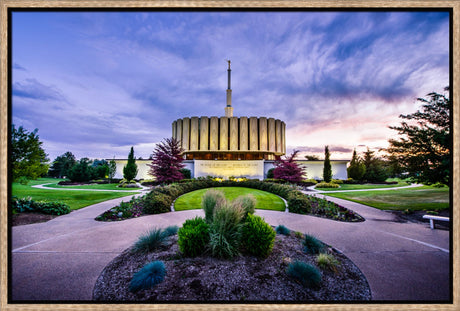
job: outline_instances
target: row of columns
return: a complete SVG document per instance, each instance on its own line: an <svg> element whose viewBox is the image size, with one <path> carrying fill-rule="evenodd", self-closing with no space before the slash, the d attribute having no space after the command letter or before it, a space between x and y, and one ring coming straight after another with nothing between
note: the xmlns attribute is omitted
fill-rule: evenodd
<svg viewBox="0 0 460 311"><path fill-rule="evenodd" d="M219 117L187 117L173 122L172 127L172 131L173 137L180 141L182 147L186 152L191 151L254 151L273 152L279 154L285 154L286 150L285 143L285 123L278 119L262 117Z"/></svg>

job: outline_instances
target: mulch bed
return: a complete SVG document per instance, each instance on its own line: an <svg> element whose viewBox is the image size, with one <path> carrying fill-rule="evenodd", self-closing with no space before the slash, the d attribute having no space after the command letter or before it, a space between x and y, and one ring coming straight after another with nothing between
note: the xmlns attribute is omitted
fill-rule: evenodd
<svg viewBox="0 0 460 311"><path fill-rule="evenodd" d="M30 224L37 223L46 222L59 216L55 215L51 215L39 213L23 212L24 213L20 213L12 215L11 222L12 226L17 226Z"/></svg>
<svg viewBox="0 0 460 311"><path fill-rule="evenodd" d="M133 254L128 248L104 268L95 285L93 292L93 300L100 301L122 302L126 301L143 302L253 302L286 302L367 301L371 299L370 288L363 274L348 258L329 247L327 252L333 255L340 263L336 272L328 270L321 270L322 280L319 288L306 288L287 275L285 271L289 262L300 260L316 266L316 255L308 255L303 252L302 240L292 233L288 236L277 235L272 253L265 259L242 255L231 260L216 259L209 256L190 258L182 257L177 244L177 235L171 237L167 246L156 252L148 254ZM151 289L133 293L129 292L129 284L134 274L146 264L156 260L164 261L167 271L165 280Z"/></svg>

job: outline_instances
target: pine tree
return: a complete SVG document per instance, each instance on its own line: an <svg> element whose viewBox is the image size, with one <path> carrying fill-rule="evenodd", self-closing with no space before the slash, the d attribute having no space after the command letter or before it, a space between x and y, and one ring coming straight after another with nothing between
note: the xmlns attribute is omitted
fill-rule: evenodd
<svg viewBox="0 0 460 311"><path fill-rule="evenodd" d="M182 154L183 150L180 146L180 142L174 138L165 138L162 142L158 143L152 154L152 163L147 165L151 168L149 174L155 177L158 182L171 182L178 181L184 178L183 174L181 173L181 169L186 166L182 164L183 160Z"/></svg>
<svg viewBox="0 0 460 311"><path fill-rule="evenodd" d="M300 150L294 150L292 154L285 159L281 159L278 155L274 164L275 166L273 173L275 179L282 179L289 182L297 182L303 180L304 169L295 162L295 158L299 151Z"/></svg>
<svg viewBox="0 0 460 311"><path fill-rule="evenodd" d="M129 181L133 180L137 175L138 171L137 165L135 164L134 151L132 146L130 152L128 156L128 161L126 165L123 169L123 175L126 180Z"/></svg>
<svg viewBox="0 0 460 311"><path fill-rule="evenodd" d="M328 146L326 146L325 149L325 156L323 172L323 180L326 182L330 182L332 178L332 172L330 160L330 155Z"/></svg>

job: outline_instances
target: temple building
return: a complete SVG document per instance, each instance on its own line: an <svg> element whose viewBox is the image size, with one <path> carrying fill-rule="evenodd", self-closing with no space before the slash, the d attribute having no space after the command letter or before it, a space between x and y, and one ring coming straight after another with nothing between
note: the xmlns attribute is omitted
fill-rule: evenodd
<svg viewBox="0 0 460 311"><path fill-rule="evenodd" d="M269 169L274 167L275 156L283 156L286 152L286 124L281 120L269 117L242 116L238 117L233 116L231 80L231 62L228 60L228 86L226 92L225 116L220 117L214 116L201 116L183 117L172 122L172 137L179 141L183 150L184 164L191 172L192 178L207 176L213 176L227 179L231 176L264 179ZM322 172L323 161L297 161L301 164L306 164L307 177L321 179L318 173ZM346 171L347 161L331 161L334 178L347 179ZM137 179L152 179L153 176L148 175L148 165L152 160L136 160L139 170ZM126 165L127 160L117 160L117 172L116 177L121 178L123 166Z"/></svg>

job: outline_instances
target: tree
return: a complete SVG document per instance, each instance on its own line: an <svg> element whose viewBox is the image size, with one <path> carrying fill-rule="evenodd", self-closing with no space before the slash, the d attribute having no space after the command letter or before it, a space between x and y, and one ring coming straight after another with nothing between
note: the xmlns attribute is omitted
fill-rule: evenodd
<svg viewBox="0 0 460 311"><path fill-rule="evenodd" d="M108 166L108 162L104 159L100 160L96 159L92 161L92 166L95 170L96 174L95 178L106 178L106 176L108 176L109 167Z"/></svg>
<svg viewBox="0 0 460 311"><path fill-rule="evenodd" d="M109 183L111 182L116 173L116 163L114 159L113 159L109 162L108 167L108 173Z"/></svg>
<svg viewBox="0 0 460 311"><path fill-rule="evenodd" d="M383 160L374 156L374 151L370 151L368 147L367 150L364 154L364 158L363 163L365 166L365 172L362 178L368 182L383 182L387 179L389 175L387 171L386 166Z"/></svg>
<svg viewBox="0 0 460 311"><path fill-rule="evenodd" d="M320 160L318 156L314 155L306 155L305 158L309 161L318 161Z"/></svg>
<svg viewBox="0 0 460 311"><path fill-rule="evenodd" d="M354 149L351 161L349 167L347 168L347 172L348 178L351 178L358 181L362 180L366 170L366 166L364 164L362 160L357 154L356 149Z"/></svg>
<svg viewBox="0 0 460 311"><path fill-rule="evenodd" d="M294 150L292 154L285 159L282 160L280 156L276 156L276 160L274 164L275 166L273 173L275 179L282 179L289 182L298 182L303 179L304 169L294 160L296 156L299 152L299 150Z"/></svg>
<svg viewBox="0 0 460 311"><path fill-rule="evenodd" d="M389 126L390 129L397 130L399 135L403 135L398 139L389 139L390 146L386 150L393 158L397 160L404 171L415 181L430 184L439 182L447 185L450 181L451 147L450 114L452 104L448 96L433 92L428 94L426 98L418 98L417 100L423 103L422 109L414 113L406 115L400 115L400 118L412 121L410 124L404 120L400 126ZM445 91L449 91L449 87L445 87Z"/></svg>
<svg viewBox="0 0 460 311"><path fill-rule="evenodd" d="M134 151L132 146L130 152L128 156L128 161L126 165L123 169L123 175L126 180L129 181L133 180L137 175L138 171L137 164L136 166L134 155Z"/></svg>
<svg viewBox="0 0 460 311"><path fill-rule="evenodd" d="M157 144L151 156L152 163L147 165L151 168L149 173L156 178L157 181L162 182L171 182L178 181L184 178L184 177L180 170L184 167L182 154L183 150L180 146L180 142L174 138L166 138L161 142Z"/></svg>
<svg viewBox="0 0 460 311"><path fill-rule="evenodd" d="M11 152L10 156L13 180L17 180L19 177L23 176L27 178L34 179L45 175L48 171L49 166L47 163L49 160L42 146L43 143L39 140L39 136L37 134L38 128L31 132L29 132L21 126L16 129L13 123L11 131Z"/></svg>
<svg viewBox="0 0 460 311"><path fill-rule="evenodd" d="M77 162L75 156L69 151L57 157L56 158L53 162L48 172L48 175L58 178L63 178L67 176L68 176L69 172L76 163Z"/></svg>
<svg viewBox="0 0 460 311"><path fill-rule="evenodd" d="M326 146L325 149L325 157L323 171L323 180L326 182L330 182L332 178L332 172L330 160L330 155L328 146Z"/></svg>
<svg viewBox="0 0 460 311"><path fill-rule="evenodd" d="M89 181L95 177L97 173L96 172L95 168L91 166L91 161L87 158L81 158L72 168L69 172L68 176L71 181L76 182L85 182Z"/></svg>

